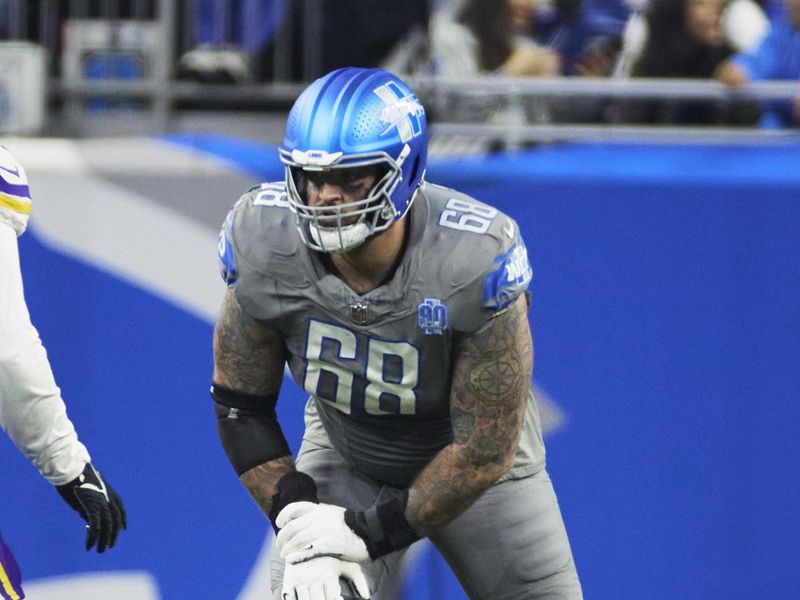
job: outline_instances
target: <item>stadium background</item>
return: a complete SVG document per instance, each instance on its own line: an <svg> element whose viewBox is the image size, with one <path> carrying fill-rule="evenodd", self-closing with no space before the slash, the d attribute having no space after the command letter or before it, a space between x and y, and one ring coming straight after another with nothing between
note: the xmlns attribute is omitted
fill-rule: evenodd
<svg viewBox="0 0 800 600"><path fill-rule="evenodd" d="M432 158L427 178L459 188L516 216L534 268L530 316L537 348L535 381L552 401L553 425L546 434L548 460L588 599L794 599L800 597L798 554L800 490L796 471L800 458L800 145L788 142L769 146L564 144L471 159ZM22 566L30 599L266 599L265 551L270 528L235 477L219 445L207 390L210 378L212 321L224 289L216 273L216 230L228 207L250 184L282 177L273 146L227 137L185 134L153 139L63 140L8 138L3 141L27 167L35 206L30 230L20 241L27 299L78 431L107 477L125 498L131 524L113 551L100 557L82 551L83 526L4 436L0 441L3 490L0 494L0 525ZM410 559L404 585L404 599L457 600L465 597L435 552L423 543ZM287 380L280 406L282 422L295 448L299 439L303 395Z"/></svg>

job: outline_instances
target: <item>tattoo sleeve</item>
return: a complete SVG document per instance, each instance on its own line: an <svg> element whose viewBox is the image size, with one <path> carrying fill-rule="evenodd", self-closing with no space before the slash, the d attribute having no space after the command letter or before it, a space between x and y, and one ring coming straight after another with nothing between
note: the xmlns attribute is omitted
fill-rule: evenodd
<svg viewBox="0 0 800 600"><path fill-rule="evenodd" d="M288 473L295 470L294 462L291 456L286 456L261 464L241 474L240 480L266 516L269 516L272 505L272 498L276 491L278 481Z"/></svg>
<svg viewBox="0 0 800 600"><path fill-rule="evenodd" d="M508 308L475 333L460 343L457 349L451 392L451 416L454 438L452 443L442 449L411 485L406 510L406 519L420 535L428 535L430 531L450 521L464 511L509 469L513 463L522 425L531 382L533 363L533 347L527 316L527 303L523 294Z"/></svg>
<svg viewBox="0 0 800 600"><path fill-rule="evenodd" d="M255 395L277 394L281 386L286 356L285 346L279 333L252 319L243 312L232 291L228 290L214 330L214 381L234 390Z"/></svg>
<svg viewBox="0 0 800 600"><path fill-rule="evenodd" d="M281 386L286 358L286 349L281 335L276 331L252 319L244 313L230 289L226 296L214 330L213 348L214 352L214 381L236 391L254 395L265 395L278 394ZM241 474L240 480L265 514L269 514L272 499L278 480L289 471L294 470L294 463L291 455L286 455L261 464Z"/></svg>

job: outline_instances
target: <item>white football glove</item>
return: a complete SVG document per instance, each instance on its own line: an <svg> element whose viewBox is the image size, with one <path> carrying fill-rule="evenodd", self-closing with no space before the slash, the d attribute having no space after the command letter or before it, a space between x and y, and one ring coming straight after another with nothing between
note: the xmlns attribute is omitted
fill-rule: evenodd
<svg viewBox="0 0 800 600"><path fill-rule="evenodd" d="M311 559L301 563L293 564L287 563L284 572L281 600L342 600L340 577L350 581L361 598L369 599L369 589L366 578L360 566L356 563L344 561L336 558L325 556Z"/></svg>
<svg viewBox="0 0 800 600"><path fill-rule="evenodd" d="M344 521L345 507L307 502L294 502L286 506L278 515L276 523L280 530L277 536L277 542L281 556L289 563L299 563L318 556L330 556L353 562L361 562L370 559L365 541L349 527Z"/></svg>

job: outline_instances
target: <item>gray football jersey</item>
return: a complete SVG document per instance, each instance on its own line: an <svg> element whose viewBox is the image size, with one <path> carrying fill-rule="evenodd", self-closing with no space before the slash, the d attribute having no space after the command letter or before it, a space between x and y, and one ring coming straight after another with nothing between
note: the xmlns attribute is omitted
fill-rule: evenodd
<svg viewBox="0 0 800 600"><path fill-rule="evenodd" d="M449 399L455 343L459 337L476 331L526 289L532 277L527 254L516 223L506 215L457 191L426 183L420 189L409 211L410 226L406 248L392 279L366 294L357 294L324 266L320 255L302 244L282 183L266 183L249 191L234 205L221 231L220 246L223 274L246 314L280 331L286 341L289 368L296 382L316 399L316 407L330 441L353 468L382 483L405 488L436 453L452 440ZM522 477L544 467L544 452L538 410L531 394L515 464L507 477Z"/></svg>

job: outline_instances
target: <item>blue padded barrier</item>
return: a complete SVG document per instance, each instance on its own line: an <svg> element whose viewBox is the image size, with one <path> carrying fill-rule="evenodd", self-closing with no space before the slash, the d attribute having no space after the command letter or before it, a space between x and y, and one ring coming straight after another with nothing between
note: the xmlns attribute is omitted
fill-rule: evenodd
<svg viewBox="0 0 800 600"><path fill-rule="evenodd" d="M481 158L430 160L428 179L463 190L510 213L519 222L534 270L530 316L536 345L536 380L565 414L565 423L547 436L548 464L560 500L587 598L617 600L694 598L793 599L800 597L800 571L797 567L800 441L800 145L750 146L564 144ZM29 304L82 437L130 506L131 528L102 560L80 550L80 525L23 458L0 437L4 481L11 493L0 495L0 524L28 579L90 571L141 569L153 574L165 600L198 597L235 599L251 570L267 529L263 519L236 479L217 443L207 387L211 370L210 326L130 285L43 246L32 232L20 238ZM263 180L282 177L274 147L216 136L182 135L168 140L218 156ZM425 550L409 569L404 597L417 600L457 600L465 597L437 555ZM294 448L299 440L301 393L289 386L280 409Z"/></svg>

